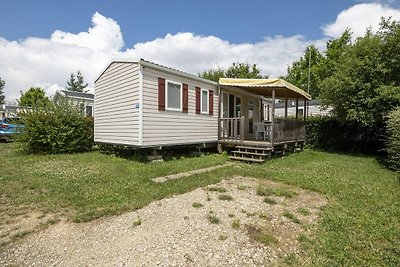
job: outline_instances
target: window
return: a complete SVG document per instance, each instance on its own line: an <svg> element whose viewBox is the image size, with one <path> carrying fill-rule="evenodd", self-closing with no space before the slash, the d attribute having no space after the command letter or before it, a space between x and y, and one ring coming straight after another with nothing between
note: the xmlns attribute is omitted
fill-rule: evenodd
<svg viewBox="0 0 400 267"><path fill-rule="evenodd" d="M85 115L88 117L92 117L93 115L93 107L91 106L86 106L85 109Z"/></svg>
<svg viewBox="0 0 400 267"><path fill-rule="evenodd" d="M204 114L208 114L209 112L209 91L207 90L202 89L201 92L201 113Z"/></svg>
<svg viewBox="0 0 400 267"><path fill-rule="evenodd" d="M182 110L182 84L170 81L167 81L166 92L167 97L166 98L166 106L167 110L183 111Z"/></svg>
<svg viewBox="0 0 400 267"><path fill-rule="evenodd" d="M248 113L249 129L249 134L252 134L253 132L253 120L254 106L254 102L251 100L249 100L249 105L248 109L249 115Z"/></svg>

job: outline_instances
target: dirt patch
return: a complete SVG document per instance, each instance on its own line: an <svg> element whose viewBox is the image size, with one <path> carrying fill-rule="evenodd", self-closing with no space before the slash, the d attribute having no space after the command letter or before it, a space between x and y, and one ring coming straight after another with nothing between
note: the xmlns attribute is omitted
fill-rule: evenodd
<svg viewBox="0 0 400 267"><path fill-rule="evenodd" d="M316 193L268 181L237 176L213 186L197 189L191 192L154 202L142 209L117 216L79 224L60 222L39 233L32 234L20 241L9 245L0 254L0 265L24 265L99 266L119 265L142 266L255 266L278 265L288 258L301 258L301 249L298 239L300 235L310 236L317 221L320 208L328 202L324 197ZM260 187L268 188L272 190L268 197L274 200L275 204L264 203L266 196L257 193ZM289 218L283 214L290 214L299 221L294 223L293 218ZM287 195L284 190L293 192Z"/></svg>

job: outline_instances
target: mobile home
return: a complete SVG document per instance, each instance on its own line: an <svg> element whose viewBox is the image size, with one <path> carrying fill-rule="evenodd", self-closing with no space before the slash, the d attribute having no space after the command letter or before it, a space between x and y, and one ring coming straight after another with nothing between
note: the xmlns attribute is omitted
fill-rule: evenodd
<svg viewBox="0 0 400 267"><path fill-rule="evenodd" d="M142 59L137 61L119 60L110 63L95 81L95 98L94 102L96 113L94 120L94 134L95 142L109 144L117 144L143 148L149 147L160 148L167 146L188 145L216 145L218 138L218 96L217 92L218 84L214 82L180 71L163 66Z"/></svg>
<svg viewBox="0 0 400 267"><path fill-rule="evenodd" d="M232 148L232 159L262 162L274 152L279 150L283 153L288 147L295 148L302 145L305 139L305 122L306 114L299 116L299 101L305 107L311 98L309 94L282 79L235 79L221 78L218 83L141 59L136 61L123 60L111 62L95 81L95 104L96 115L94 120L95 142L99 143L123 145L141 148L162 148L166 146L199 145L204 147L210 145L217 146L220 151L227 147ZM275 104L277 99L285 99L284 118L276 118L275 113ZM295 118L288 118L288 105L289 101L294 101L296 114ZM270 100L267 110L264 104L265 99Z"/></svg>

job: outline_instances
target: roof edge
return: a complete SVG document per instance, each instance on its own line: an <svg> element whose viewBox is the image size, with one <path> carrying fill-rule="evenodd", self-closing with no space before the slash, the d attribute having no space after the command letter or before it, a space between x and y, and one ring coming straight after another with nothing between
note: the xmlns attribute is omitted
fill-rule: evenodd
<svg viewBox="0 0 400 267"><path fill-rule="evenodd" d="M98 80L110 66L114 63L136 63L140 65L149 67L153 68L173 74L196 80L202 82L207 83L211 85L216 86L218 85L218 83L213 81L202 78L187 72L182 71L175 69L162 65L145 60L141 58L142 59L115 59L111 60L96 78L94 82L95 84Z"/></svg>

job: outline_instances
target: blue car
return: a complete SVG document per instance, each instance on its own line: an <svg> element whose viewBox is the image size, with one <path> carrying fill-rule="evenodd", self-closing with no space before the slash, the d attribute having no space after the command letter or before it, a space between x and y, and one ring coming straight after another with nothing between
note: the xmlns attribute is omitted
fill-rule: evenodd
<svg viewBox="0 0 400 267"><path fill-rule="evenodd" d="M0 140L4 140L11 139L17 133L21 132L21 131L24 127L21 123L20 119L16 117L6 117L0 120Z"/></svg>

